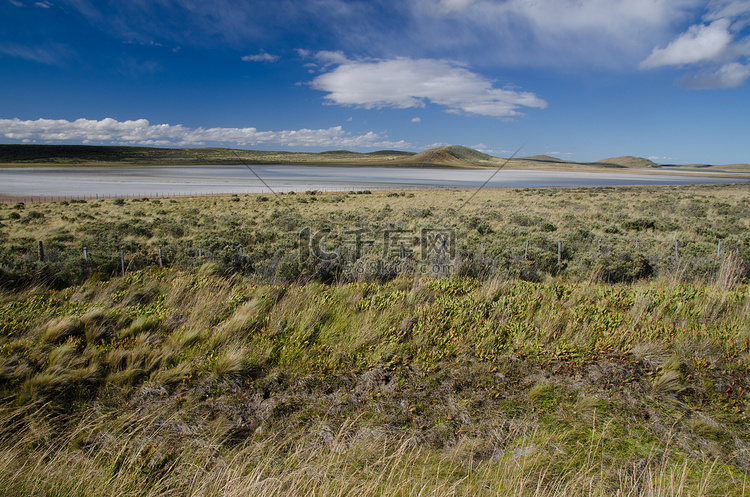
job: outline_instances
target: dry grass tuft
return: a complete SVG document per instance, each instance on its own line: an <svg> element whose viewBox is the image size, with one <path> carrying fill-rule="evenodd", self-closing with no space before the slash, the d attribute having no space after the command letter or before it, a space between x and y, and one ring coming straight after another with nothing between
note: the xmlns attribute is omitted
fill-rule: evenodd
<svg viewBox="0 0 750 497"><path fill-rule="evenodd" d="M681 377L681 375L678 371L668 370L653 381L653 392L657 395L671 396L676 395L685 390Z"/></svg>
<svg viewBox="0 0 750 497"><path fill-rule="evenodd" d="M72 336L79 335L83 330L83 323L77 318L69 316L65 316L51 320L45 325L42 335L42 340L49 343L59 343Z"/></svg>
<svg viewBox="0 0 750 497"><path fill-rule="evenodd" d="M213 365L213 371L218 377L222 378L235 376L241 374L246 368L246 362L247 352L244 348L227 347L224 351L216 360Z"/></svg>
<svg viewBox="0 0 750 497"><path fill-rule="evenodd" d="M723 291L731 291L743 280L747 271L744 261L736 251L732 251L722 257L718 273L716 277L715 285L718 290Z"/></svg>

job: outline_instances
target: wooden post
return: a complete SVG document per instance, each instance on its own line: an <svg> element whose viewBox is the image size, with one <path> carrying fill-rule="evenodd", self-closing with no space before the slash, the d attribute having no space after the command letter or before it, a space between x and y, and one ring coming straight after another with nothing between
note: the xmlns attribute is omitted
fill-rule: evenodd
<svg viewBox="0 0 750 497"><path fill-rule="evenodd" d="M162 267L163 267L162 255L162 251L161 247L158 247L158 256L159 266Z"/></svg>
<svg viewBox="0 0 750 497"><path fill-rule="evenodd" d="M558 241L558 264L562 263L561 262L561 248L562 246L561 241Z"/></svg>
<svg viewBox="0 0 750 497"><path fill-rule="evenodd" d="M528 239L525 243L525 252L524 256L526 260L528 257L529 242Z"/></svg>
<svg viewBox="0 0 750 497"><path fill-rule="evenodd" d="M45 258L43 243L40 239L38 242L38 256L39 262L44 262Z"/></svg>
<svg viewBox="0 0 750 497"><path fill-rule="evenodd" d="M83 253L84 261L87 262L88 262L88 258L87 249L85 246L83 249Z"/></svg>
<svg viewBox="0 0 750 497"><path fill-rule="evenodd" d="M717 257L721 257L721 249L722 241L721 238L718 242L717 253Z"/></svg>
<svg viewBox="0 0 750 497"><path fill-rule="evenodd" d="M124 251L122 248L120 251L121 265L122 275L124 278L125 274L124 253Z"/></svg>
<svg viewBox="0 0 750 497"><path fill-rule="evenodd" d="M679 259L679 242L677 239L675 242L675 255L676 259Z"/></svg>

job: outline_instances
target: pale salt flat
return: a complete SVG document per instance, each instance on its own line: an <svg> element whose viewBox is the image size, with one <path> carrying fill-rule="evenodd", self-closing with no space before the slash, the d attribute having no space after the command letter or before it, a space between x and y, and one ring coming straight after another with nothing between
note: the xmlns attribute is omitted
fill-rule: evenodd
<svg viewBox="0 0 750 497"><path fill-rule="evenodd" d="M527 170L461 169L357 167L282 166L256 165L251 168L240 166L152 166L0 168L0 195L19 197L30 196L67 197L168 196L221 193L263 193L314 190L329 191L344 191L369 189L478 188L491 178L485 188L562 187L591 187L604 186L713 184L745 182L750 180L718 176L651 174L635 172L595 172Z"/></svg>

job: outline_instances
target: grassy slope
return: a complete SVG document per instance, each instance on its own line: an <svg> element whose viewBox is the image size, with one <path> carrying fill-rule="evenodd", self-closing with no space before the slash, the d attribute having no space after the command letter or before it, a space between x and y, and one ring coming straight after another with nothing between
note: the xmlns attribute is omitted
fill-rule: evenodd
<svg viewBox="0 0 750 497"><path fill-rule="evenodd" d="M512 491L532 493L539 483L551 496L590 491L596 496L656 486L663 495L741 495L750 445L747 416L748 357L747 293L700 285L671 285L665 282L626 286L460 279L397 279L388 284L300 285L258 285L201 272L191 274L169 270L140 272L104 283L91 282L60 292L35 290L3 298L2 380L6 398L2 419L3 455L0 478L12 494L43 493L54 488L91 495L171 491L190 493L209 486L209 494L240 494L248 487L273 487L276 495L328 493L340 488L369 488L370 495L422 492L426 494L505 495Z"/></svg>
<svg viewBox="0 0 750 497"><path fill-rule="evenodd" d="M556 278L537 267L537 282L519 280L510 269L483 280L468 277L437 279L405 275L383 282L371 278L334 284L273 282L280 274L226 266L217 247L207 265L196 259L173 260L173 269L152 267L120 277L91 279L55 290L40 286L0 293L0 384L4 398L0 413L0 481L8 495L157 495L166 493L217 495L614 495L743 495L750 450L747 415L750 362L750 307L744 269L750 244L746 234L750 216L745 185L482 192L457 211L472 192L416 192L411 195L298 195L260 201L262 197L231 197L68 204L0 208L3 257L33 259L36 239L45 239L51 256L100 241L99 250L114 250L123 239L142 255L167 244L242 244L253 259L295 250L287 244L302 226L405 228L454 219L460 244L473 252L483 240L487 257L505 254L522 267L548 257L535 241L525 263L522 241L561 238L572 245ZM658 271L649 281L612 285L595 281L604 267L584 264L592 252L636 239ZM685 241L682 264L675 267L668 255L675 237ZM724 240L725 258L713 257L717 235Z"/></svg>

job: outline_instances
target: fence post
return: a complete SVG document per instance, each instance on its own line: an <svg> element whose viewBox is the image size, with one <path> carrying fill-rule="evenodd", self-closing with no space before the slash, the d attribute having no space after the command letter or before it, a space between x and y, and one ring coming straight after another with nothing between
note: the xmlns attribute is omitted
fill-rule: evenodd
<svg viewBox="0 0 750 497"><path fill-rule="evenodd" d="M83 253L84 261L87 262L88 262L88 258L87 249L85 246L83 249Z"/></svg>
<svg viewBox="0 0 750 497"><path fill-rule="evenodd" d="M717 257L721 257L721 249L722 241L721 238L718 242L717 253Z"/></svg>
<svg viewBox="0 0 750 497"><path fill-rule="evenodd" d="M677 239L675 242L675 258L678 259L679 259L679 242Z"/></svg>
<svg viewBox="0 0 750 497"><path fill-rule="evenodd" d="M120 251L121 265L122 275L124 278L125 274L124 253L124 251L122 248Z"/></svg>
<svg viewBox="0 0 750 497"><path fill-rule="evenodd" d="M162 258L162 251L161 247L158 247L158 254L159 266L162 267L163 267Z"/></svg>
<svg viewBox="0 0 750 497"><path fill-rule="evenodd" d="M527 259L528 257L529 242L530 241L526 240L525 245L525 249L524 258Z"/></svg>
<svg viewBox="0 0 750 497"><path fill-rule="evenodd" d="M40 239L38 242L38 254L39 262L44 262L45 258L43 243Z"/></svg>
<svg viewBox="0 0 750 497"><path fill-rule="evenodd" d="M561 264L561 250L562 244L561 246L561 241L558 241L558 264Z"/></svg>

